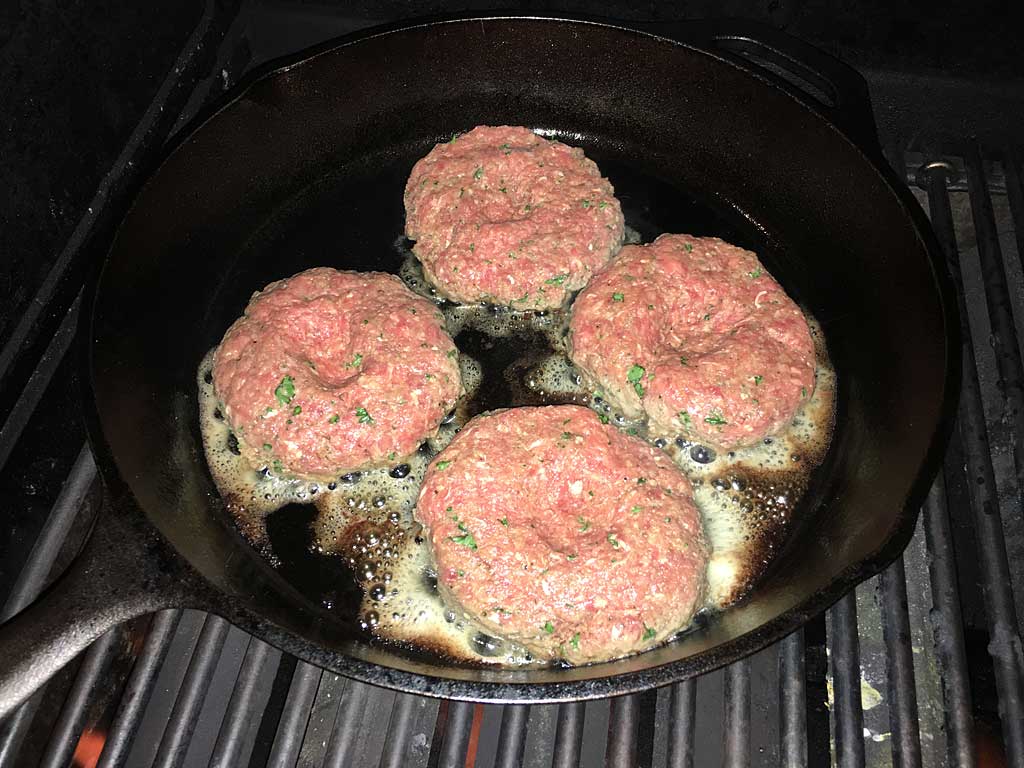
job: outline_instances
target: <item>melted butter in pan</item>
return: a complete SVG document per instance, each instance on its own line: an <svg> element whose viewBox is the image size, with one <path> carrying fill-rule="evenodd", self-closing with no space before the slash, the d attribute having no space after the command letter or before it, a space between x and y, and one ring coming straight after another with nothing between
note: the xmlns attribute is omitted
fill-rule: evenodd
<svg viewBox="0 0 1024 768"><path fill-rule="evenodd" d="M368 635L413 651L439 655L462 663L521 665L537 664L523 648L485 633L467 617L448 608L440 595L429 542L412 514L426 465L473 415L499 407L564 403L587 405L621 428L645 438L667 451L693 482L695 495L713 551L708 566L707 612L726 608L751 590L790 531L812 473L825 457L833 426L836 382L819 326L810 321L818 356L815 393L786 431L757 445L718 456L702 446L648 433L644 424L627 421L584 387L580 375L565 355L566 312L519 312L486 305L458 305L440 301L448 330L457 341L466 394L432 440L396 467L346 475L326 484L275 476L267 467L253 469L243 461L211 387L212 350L199 366L198 385L202 435L211 474L240 532L308 598L359 624ZM439 301L408 252L399 274L413 290Z"/></svg>

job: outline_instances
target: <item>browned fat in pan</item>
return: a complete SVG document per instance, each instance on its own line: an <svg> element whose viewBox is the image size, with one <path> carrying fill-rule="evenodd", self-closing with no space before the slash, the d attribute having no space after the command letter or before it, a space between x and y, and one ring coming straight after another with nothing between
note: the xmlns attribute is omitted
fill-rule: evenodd
<svg viewBox="0 0 1024 768"><path fill-rule="evenodd" d="M525 649L490 634L443 598L429 546L414 515L414 505L428 463L473 415L492 408L563 403L588 404L622 429L646 436L669 453L691 480L711 546L705 614L723 610L752 590L791 529L811 475L825 456L833 427L835 376L819 324L810 321L817 351L816 385L811 399L788 429L758 445L718 455L701 445L649 435L644 423L626 421L584 385L564 351L568 311L518 312L486 305L441 304L448 331L457 341L466 394L435 437L406 462L391 468L347 475L327 484L277 477L270 466L253 468L241 457L212 388L210 352L198 367L199 410L205 451L214 478L240 531L306 594L376 638L459 662L527 666L538 664ZM439 301L401 237L395 243L402 256L398 272L413 290ZM641 238L636 230L630 230L630 242Z"/></svg>

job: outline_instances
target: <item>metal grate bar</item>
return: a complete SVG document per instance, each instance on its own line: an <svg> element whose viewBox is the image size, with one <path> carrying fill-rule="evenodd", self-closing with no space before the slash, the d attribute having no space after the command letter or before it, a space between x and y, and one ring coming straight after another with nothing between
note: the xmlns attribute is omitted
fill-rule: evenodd
<svg viewBox="0 0 1024 768"><path fill-rule="evenodd" d="M559 705L558 711L552 764L552 768L578 768L581 750L584 722L585 706L582 702L572 702Z"/></svg>
<svg viewBox="0 0 1024 768"><path fill-rule="evenodd" d="M993 349L1000 382L999 388L1003 398L1001 418L994 429L1009 432L1003 435L989 435L994 445L1005 445L1008 437L1012 449L1017 485L1018 500L1024 485L1024 457L1020 446L1011 435L1024 436L1024 367L1022 363L1019 342L1013 318L1010 293L1003 263L993 208L980 148L972 143L965 153L967 179L986 301L991 324L991 334L989 342Z"/></svg>
<svg viewBox="0 0 1024 768"><path fill-rule="evenodd" d="M153 686L181 618L181 611L177 609L158 612L150 625L143 650L136 660L123 693L120 705L107 736L97 768L117 768L124 764L142 716L153 690Z"/></svg>
<svg viewBox="0 0 1024 768"><path fill-rule="evenodd" d="M1007 183L1007 194L1009 206L1014 224L1014 229L1016 238L1018 258L1024 266L1024 155L1019 148L1013 148L1003 156L1003 168Z"/></svg>
<svg viewBox="0 0 1024 768"><path fill-rule="evenodd" d="M22 742L27 734L43 696L44 688L34 694L0 725L0 766L18 766L18 752Z"/></svg>
<svg viewBox="0 0 1024 768"><path fill-rule="evenodd" d="M260 683L267 671L276 663L279 652L256 638L251 638L240 668L234 689L225 712L209 764L212 768L220 766L226 767L237 765L241 762L245 736L251 729L252 712Z"/></svg>
<svg viewBox="0 0 1024 768"><path fill-rule="evenodd" d="M971 693L959 596L955 554L944 478L940 476L933 484L923 508L927 543L931 559L929 573L933 603L942 620L934 622L935 642L942 680L946 728L948 735L947 751L951 763L960 766L974 766L976 762L974 730L971 712ZM950 202L945 184L945 174L932 170L926 178L931 223L961 297L962 291L956 260L957 245ZM973 348L970 343L969 329L964 327L965 348L970 356L964 363L964 382L973 376ZM966 324L966 314L961 314L962 323ZM953 443L959 442L958 436L954 435Z"/></svg>
<svg viewBox="0 0 1024 768"><path fill-rule="evenodd" d="M96 685L107 672L113 659L121 649L124 639L124 628L115 626L90 646L77 673L74 683L62 708L59 718L52 731L44 754L40 762L40 768L63 768L71 763L71 759L84 727L90 701Z"/></svg>
<svg viewBox="0 0 1024 768"><path fill-rule="evenodd" d="M611 699L605 762L606 768L628 768L636 764L637 756L637 735L638 731L640 695L635 694Z"/></svg>
<svg viewBox="0 0 1024 768"><path fill-rule="evenodd" d="M154 768L176 768L181 765L186 755L191 737L226 637L229 625L224 619L209 614L205 621L186 674L173 707L154 762Z"/></svg>
<svg viewBox="0 0 1024 768"><path fill-rule="evenodd" d="M967 483L980 550L979 561L987 618L992 641L990 647L999 697L1004 739L1012 765L1024 765L1024 701L1019 630L1013 600L1004 538L996 495L995 477L988 446L988 437L973 345L969 343L964 346L964 372L960 407L959 432L965 451L969 476L974 481ZM929 201L934 226L951 262L951 271L957 286L965 340L970 338L968 316L963 303L963 292L949 199L945 184L945 169L935 165L929 172Z"/></svg>
<svg viewBox="0 0 1024 768"><path fill-rule="evenodd" d="M669 714L669 729L667 764L669 768L692 768L695 754L694 728L696 717L696 680L690 679L672 686L670 695Z"/></svg>
<svg viewBox="0 0 1024 768"><path fill-rule="evenodd" d="M780 717L780 758L783 765L793 768L805 768L807 764L806 676L805 665L803 628L781 640L779 657L780 673L779 703Z"/></svg>
<svg viewBox="0 0 1024 768"><path fill-rule="evenodd" d="M72 344L77 327L81 298L81 291L71 305L53 337L47 346L38 364L28 379L3 425L0 429L0 470L4 467L21 434L27 425L53 377Z"/></svg>
<svg viewBox="0 0 1024 768"><path fill-rule="evenodd" d="M895 768L920 768L922 764L920 736L918 725L918 713L911 641L909 611L904 563L902 556L879 575L879 590L881 606L883 639L885 644L893 761Z"/></svg>
<svg viewBox="0 0 1024 768"><path fill-rule="evenodd" d="M333 727L330 743L324 762L325 768L343 768L350 760L350 755L359 727L360 717L363 712L370 691L368 686L354 681L350 681L340 702ZM403 729L408 727L403 720L397 720L393 711L386 740L386 750L396 749L396 756L386 756L382 758L381 766L393 764L389 760L400 760L396 765L401 765L402 745L393 729Z"/></svg>
<svg viewBox="0 0 1024 768"><path fill-rule="evenodd" d="M0 623L5 622L32 602L41 591L46 582L69 531L82 507L96 477L97 473L93 457L88 445L84 445L79 454L37 540L0 613Z"/></svg>
<svg viewBox="0 0 1024 768"><path fill-rule="evenodd" d="M439 761L439 768L462 768L465 762L467 749L469 741L475 705L470 702L459 702L451 701L448 707L447 717Z"/></svg>
<svg viewBox="0 0 1024 768"><path fill-rule="evenodd" d="M749 753L751 724L750 719L750 659L746 658L732 664L726 669L724 694L725 702L725 736L723 765L727 768L739 768L749 764L750 758Z"/></svg>
<svg viewBox="0 0 1024 768"><path fill-rule="evenodd" d="M947 756L950 764L967 768L975 765L975 753L970 684L966 655L961 609L958 595L954 553L946 500L944 479L940 476L934 482L923 507L926 540L930 555L929 573L934 612L938 612L938 620L933 622L934 641L942 684L945 713L944 722L947 735Z"/></svg>
<svg viewBox="0 0 1024 768"><path fill-rule="evenodd" d="M42 590L71 528L96 478L96 468L90 449L85 445L81 450L34 546L0 613L0 622L6 621L30 604ZM0 725L0 766L14 765L22 742L27 733L42 697L42 690L31 697Z"/></svg>
<svg viewBox="0 0 1024 768"><path fill-rule="evenodd" d="M299 661L296 666L275 739L267 764L269 768L293 768L300 750L312 707L322 676L322 670L314 665Z"/></svg>
<svg viewBox="0 0 1024 768"><path fill-rule="evenodd" d="M406 763L406 754L409 744L409 737L415 720L416 696L409 694L397 694L395 700L389 724L383 753L378 768L402 768ZM333 763L325 762L325 766L343 766L342 762ZM351 708L351 704L343 701L342 706Z"/></svg>
<svg viewBox="0 0 1024 768"><path fill-rule="evenodd" d="M529 707L521 705L505 705L503 711L495 761L495 768L517 768L521 767L526 738L527 723L529 716Z"/></svg>
<svg viewBox="0 0 1024 768"><path fill-rule="evenodd" d="M834 696L834 710L835 764L840 768L864 768L865 754L863 738L863 714L861 702L861 679L859 653L859 639L857 633L857 613L855 592L851 591L838 601L829 612L830 624L829 628Z"/></svg>
<svg viewBox="0 0 1024 768"><path fill-rule="evenodd" d="M916 683L914 672L910 616L904 560L902 554L892 565L878 576L878 589L882 620L882 630L886 653L887 688L890 697L889 710L892 754L894 768L921 768L922 758ZM887 158L902 182L907 182L907 158L901 147L893 141L884 148Z"/></svg>

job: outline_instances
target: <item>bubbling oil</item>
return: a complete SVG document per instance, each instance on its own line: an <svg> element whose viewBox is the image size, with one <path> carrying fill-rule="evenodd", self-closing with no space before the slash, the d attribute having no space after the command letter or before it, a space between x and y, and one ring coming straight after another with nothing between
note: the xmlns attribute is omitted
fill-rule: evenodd
<svg viewBox="0 0 1024 768"><path fill-rule="evenodd" d="M819 326L808 317L817 352L816 385L811 397L785 431L757 445L722 454L669 435L649 435L646 424L625 419L590 389L566 355L567 311L520 312L490 305L459 305L440 299L424 278L404 239L395 242L404 257L399 274L411 289L437 302L460 351L460 366L466 393L432 438L392 467L348 474L325 483L280 476L268 467L251 467L243 460L212 388L212 350L200 364L197 378L202 438L211 473L229 511L242 534L291 579L268 531L268 515L289 514L294 503L314 507L313 519L297 518L296 525L307 527L303 544L309 558L338 567L310 571L346 574L361 589L361 598L337 600L338 590L295 574L293 585L341 617L355 621L371 637L418 652L426 652L468 664L539 665L523 647L491 635L445 599L439 589L430 544L413 513L427 464L475 414L500 407L572 403L589 406L610 423L648 440L667 452L690 479L711 547L703 616L728 607L751 590L790 530L813 471L825 457L833 427L836 380Z"/></svg>

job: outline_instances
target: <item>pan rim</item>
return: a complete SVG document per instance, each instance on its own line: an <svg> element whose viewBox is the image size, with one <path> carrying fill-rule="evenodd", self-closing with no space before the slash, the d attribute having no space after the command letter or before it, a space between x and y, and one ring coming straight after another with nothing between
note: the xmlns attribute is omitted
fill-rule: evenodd
<svg viewBox="0 0 1024 768"><path fill-rule="evenodd" d="M561 15L472 14L411 21L364 30L329 41L255 69L219 102L200 114L169 144L163 159L147 180L198 131L223 110L245 97L256 84L286 73L310 61L352 45L382 37L448 24L482 21L535 21L600 27L656 40L706 55L785 93L844 141L873 169L913 230L930 266L945 329L945 373L942 395L942 407L926 455L922 457L908 497L889 538L872 553L843 571L829 585L765 624L694 656L639 670L563 682L530 682L469 680L408 671L324 649L290 630L278 627L246 606L242 612L225 611L230 619L242 621L250 631L285 651L360 681L410 693L468 701L499 703L549 703L600 698L638 692L692 677L751 654L795 630L846 594L851 588L887 567L902 551L912 536L920 506L952 432L960 377L960 330L953 286L945 267L940 247L924 221L924 216L897 176L836 125L811 98L765 78L763 74L713 50L598 19ZM125 485L103 432L91 384L84 389L96 418L90 421L89 436L94 449L100 447L106 461L98 462L105 476L115 477ZM95 320L94 311L109 261L105 256L86 295L90 331ZM615 664L614 660L585 668L593 670ZM130 216L136 205L134 201L124 215Z"/></svg>

